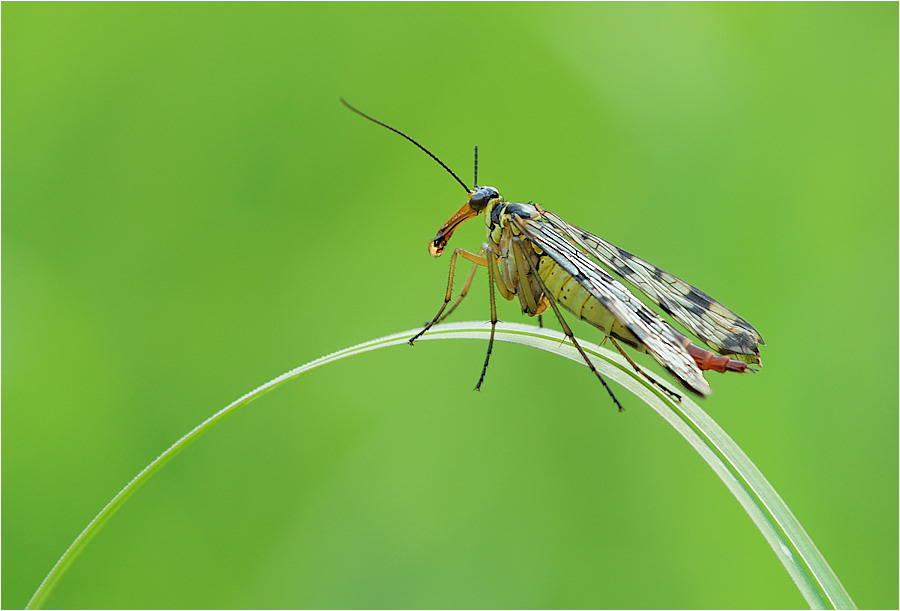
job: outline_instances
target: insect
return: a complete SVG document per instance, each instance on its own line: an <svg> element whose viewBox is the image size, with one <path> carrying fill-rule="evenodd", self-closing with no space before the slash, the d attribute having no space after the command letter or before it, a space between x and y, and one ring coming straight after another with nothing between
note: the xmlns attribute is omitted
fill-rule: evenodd
<svg viewBox="0 0 900 611"><path fill-rule="evenodd" d="M475 390L480 390L491 355L497 318L495 288L505 300L518 299L523 313L535 317L552 308L565 334L621 410L621 404L579 344L562 315L559 305L600 330L637 371L656 384L628 355L619 343L649 354L686 389L702 397L712 393L702 371L735 372L757 371L749 365L761 365L759 345L766 345L760 333L745 320L697 288L597 236L578 227L534 203L507 202L493 186L477 186L477 146L475 150L475 180L471 189L441 160L408 135L365 114L341 99L342 103L357 114L406 138L443 167L467 192L467 201L440 229L428 246L432 256L440 256L457 227L464 221L484 213L488 239L476 253L456 248L451 257L447 290L440 310L409 343L413 342L452 312L466 295L477 267L487 267L490 286L491 332L484 364ZM697 346L636 297L611 274L622 277L713 350ZM458 257L474 264L456 302L452 300L453 280ZM661 389L679 401L681 397L660 385Z"/></svg>

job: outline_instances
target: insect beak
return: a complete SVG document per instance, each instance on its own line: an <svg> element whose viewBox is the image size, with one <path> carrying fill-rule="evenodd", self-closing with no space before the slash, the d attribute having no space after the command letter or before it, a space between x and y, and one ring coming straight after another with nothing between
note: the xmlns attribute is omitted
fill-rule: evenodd
<svg viewBox="0 0 900 611"><path fill-rule="evenodd" d="M463 222L468 219L477 216L478 212L472 208L468 201L439 229L436 236L429 244L429 251L431 255L436 257L441 255L455 229Z"/></svg>

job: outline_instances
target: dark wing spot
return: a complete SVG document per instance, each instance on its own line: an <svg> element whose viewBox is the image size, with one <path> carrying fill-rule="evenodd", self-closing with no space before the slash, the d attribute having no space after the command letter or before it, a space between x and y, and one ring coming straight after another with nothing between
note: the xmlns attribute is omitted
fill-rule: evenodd
<svg viewBox="0 0 900 611"><path fill-rule="evenodd" d="M611 259L612 267L620 276L625 277L636 272L627 265L625 261L619 257L615 257Z"/></svg>
<svg viewBox="0 0 900 611"><path fill-rule="evenodd" d="M746 333L741 333L729 338L729 340L734 342L739 345L743 349L741 353L748 353L747 351L751 352L754 354L759 354L759 351L757 347L756 342L750 334Z"/></svg>
<svg viewBox="0 0 900 611"><path fill-rule="evenodd" d="M619 256L624 260L629 260L634 258L634 256L629 252L622 249L618 247L616 247Z"/></svg>
<svg viewBox="0 0 900 611"><path fill-rule="evenodd" d="M661 299L659 303L659 306L662 311L671 316L675 316L674 315L668 301L669 300Z"/></svg>
<svg viewBox="0 0 900 611"><path fill-rule="evenodd" d="M713 301L711 297L702 291L692 286L686 296L686 299L697 306L701 307L705 309L709 309L709 304Z"/></svg>
<svg viewBox="0 0 900 611"><path fill-rule="evenodd" d="M697 317L702 319L708 310L705 306L692 305L684 308L688 311L693 314Z"/></svg>
<svg viewBox="0 0 900 611"><path fill-rule="evenodd" d="M652 312L645 307L636 307L636 313L648 326L653 327L655 326L655 317Z"/></svg>

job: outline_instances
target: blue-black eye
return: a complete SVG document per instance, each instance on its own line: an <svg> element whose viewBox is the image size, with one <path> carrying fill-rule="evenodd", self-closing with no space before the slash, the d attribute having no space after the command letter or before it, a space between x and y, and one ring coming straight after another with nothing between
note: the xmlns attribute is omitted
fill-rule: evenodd
<svg viewBox="0 0 900 611"><path fill-rule="evenodd" d="M492 187L483 186L485 187L478 187L469 199L469 203L472 208L477 211L484 209L491 199L499 198L499 192Z"/></svg>

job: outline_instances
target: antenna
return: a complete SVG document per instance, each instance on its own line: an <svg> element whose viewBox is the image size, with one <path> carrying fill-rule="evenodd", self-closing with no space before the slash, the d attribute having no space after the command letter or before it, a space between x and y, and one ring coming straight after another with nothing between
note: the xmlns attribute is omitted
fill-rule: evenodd
<svg viewBox="0 0 900 611"><path fill-rule="evenodd" d="M467 194L471 192L470 190L460 178L446 165L437 157L422 145L412 138L404 133L366 114L352 106L341 97L340 102L352 111L361 116L398 134L412 143L427 154L449 173L458 183L462 185Z"/></svg>
<svg viewBox="0 0 900 611"><path fill-rule="evenodd" d="M474 147L474 175L473 190L478 188L477 176L478 172L478 147L476 144Z"/></svg>

